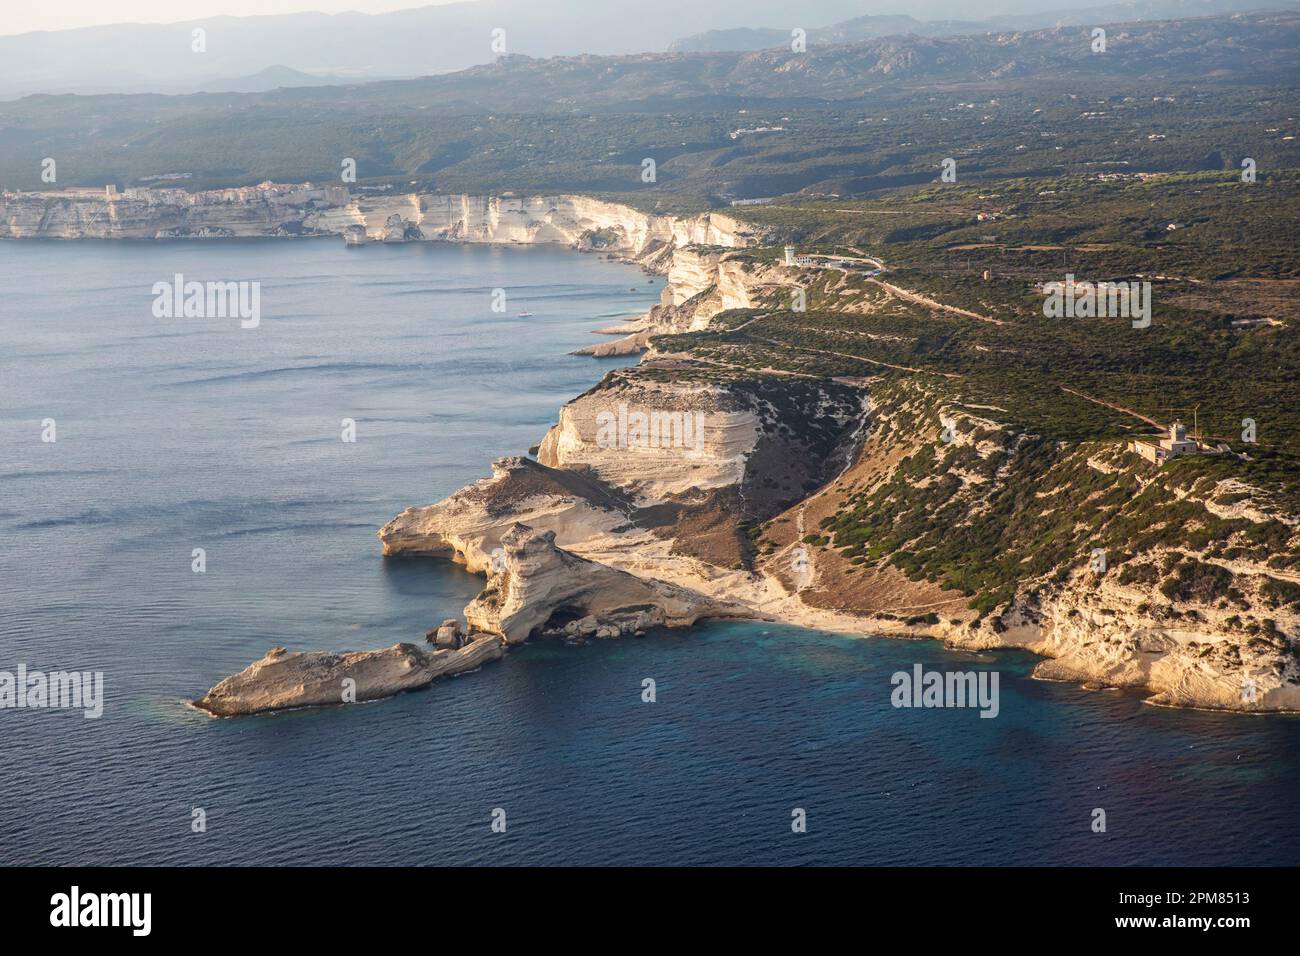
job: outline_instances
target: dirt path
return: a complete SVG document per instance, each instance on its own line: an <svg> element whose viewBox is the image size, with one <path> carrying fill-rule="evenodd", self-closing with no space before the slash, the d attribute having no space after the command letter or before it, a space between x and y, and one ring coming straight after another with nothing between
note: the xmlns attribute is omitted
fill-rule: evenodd
<svg viewBox="0 0 1300 956"><path fill-rule="evenodd" d="M808 373L803 373L767 367L758 367L743 365L702 357L691 357L690 361L697 363L749 373L771 374L780 376L797 377L819 381L824 380L825 376Z"/></svg>
<svg viewBox="0 0 1300 956"><path fill-rule="evenodd" d="M1006 325L1004 321L980 314L954 306L948 305L920 294L909 291L875 278L870 278L867 280L880 286L893 295L903 300L948 312L992 324L999 325Z"/></svg>
<svg viewBox="0 0 1300 956"><path fill-rule="evenodd" d="M1157 427L1164 429L1164 425L1156 420L1119 405L1110 402L1095 398L1075 389L1062 385L1058 387L1064 391L1093 403L1112 409L1131 416Z"/></svg>
<svg viewBox="0 0 1300 956"><path fill-rule="evenodd" d="M950 378L961 378L959 373L937 371L904 366L863 357L847 353L809 347L798 346L758 336L750 336L755 340L783 348L828 355L888 368L920 374L934 374Z"/></svg>

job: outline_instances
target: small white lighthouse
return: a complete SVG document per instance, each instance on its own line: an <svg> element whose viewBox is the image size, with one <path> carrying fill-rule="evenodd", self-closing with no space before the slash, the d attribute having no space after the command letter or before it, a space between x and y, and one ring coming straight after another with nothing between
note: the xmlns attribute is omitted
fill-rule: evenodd
<svg viewBox="0 0 1300 956"><path fill-rule="evenodd" d="M785 266L794 266L796 251L795 246L791 245L786 245L784 248Z"/></svg>

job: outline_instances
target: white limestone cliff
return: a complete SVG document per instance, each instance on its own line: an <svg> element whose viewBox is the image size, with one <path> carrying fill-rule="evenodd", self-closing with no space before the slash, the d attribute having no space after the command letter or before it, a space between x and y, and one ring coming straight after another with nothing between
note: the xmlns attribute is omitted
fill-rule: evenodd
<svg viewBox="0 0 1300 956"><path fill-rule="evenodd" d="M743 257L741 253L695 246L670 246L656 257L655 268L665 271L668 282L661 296L661 302L636 320L600 332L624 335L615 341L598 343L578 349L574 354L601 357L635 354L648 351L652 336L700 331L707 329L714 318L726 310L759 308L768 303L788 305L791 292L798 284L797 273L777 265L761 265Z"/></svg>
<svg viewBox="0 0 1300 956"><path fill-rule="evenodd" d="M492 476L472 483L438 504L408 508L378 531L386 556L417 555L441 556L462 564L472 573L492 573L494 561L500 565L503 537L518 523L555 534L561 547L582 550L620 535L637 531L628 518L633 506L627 498L579 473L551 469L525 458L513 457L495 461Z"/></svg>
<svg viewBox="0 0 1300 956"><path fill-rule="evenodd" d="M559 422L549 430L538 448L538 462L558 469L583 469L645 503L661 500L696 489L705 490L737 485L743 480L746 462L760 435L755 411L733 404L722 387L664 381L647 381L622 390L598 389L561 407Z"/></svg>
<svg viewBox="0 0 1300 956"><path fill-rule="evenodd" d="M690 244L735 247L751 242L754 232L725 213L707 212L692 216L658 215L620 204L578 195L511 197L425 194L417 193L351 197L335 195L335 189L306 185L291 192L244 190L185 194L172 190L135 198L66 192L28 193L0 197L0 238L104 239L207 238L313 235L342 235L356 225L373 241L439 240L492 243L557 243L640 255L655 245L678 246Z"/></svg>

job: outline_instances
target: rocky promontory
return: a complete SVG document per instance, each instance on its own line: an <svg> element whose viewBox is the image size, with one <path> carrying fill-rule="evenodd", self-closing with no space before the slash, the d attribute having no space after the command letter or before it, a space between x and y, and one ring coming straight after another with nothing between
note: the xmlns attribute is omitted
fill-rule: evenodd
<svg viewBox="0 0 1300 956"><path fill-rule="evenodd" d="M605 331L633 334L619 348L649 350L639 365L615 371L566 406L537 447L537 458L497 461L492 475L433 505L408 509L379 531L386 555L441 554L489 574L487 589L466 610L475 625L520 640L543 634L595 634L603 624L583 580L605 580L609 570L635 578L649 608L671 619L658 585L671 584L737 613L852 633L940 639L955 649L1020 648L1043 656L1035 676L1096 686L1144 688L1153 704L1251 712L1300 710L1300 576L1292 569L1300 544L1300 519L1266 491L1230 478L1214 480L1149 467L1118 442L1055 443L1006 421L999 406L963 402L956 378L868 359L858 365L876 373L854 379L765 367L774 347L844 360L855 336L887 342L897 337L859 329L857 316L918 311L936 323L971 317L897 286L778 264L740 251L682 247L656 257L670 277L660 304L638 322ZM820 281L821 313L807 322L821 332L839 326L845 352L795 347L758 334L733 335L761 321L790 321L783 297ZM690 351L666 353L656 336L705 331Z"/></svg>
<svg viewBox="0 0 1300 956"><path fill-rule="evenodd" d="M336 705L374 700L425 687L438 678L471 671L504 655L505 643L499 636L471 633L469 641L457 649L441 649L427 652L412 644L400 643L385 649L349 653L311 652L289 652L278 646L239 673L224 679L193 704L215 716L236 716L300 707Z"/></svg>
<svg viewBox="0 0 1300 956"><path fill-rule="evenodd" d="M1286 499L1231 476L1147 466L1118 440L1081 444L1046 440L993 404L963 398L960 372L919 368L917 346L971 363L990 347L954 336L955 322L996 329L1004 321L874 277L885 266L873 260L781 259L762 249L766 233L733 214L664 215L585 196L352 195L343 187L266 184L197 194L171 189L6 194L0 207L0 238L185 238L343 236L350 243L412 241L561 244L623 258L669 279L659 302L641 316L599 331L620 337L579 350L594 355L646 354L566 404L537 447L537 458L501 458L491 475L436 503L408 508L379 530L385 555L442 555L488 577L484 591L464 610L471 627L488 634L463 644L457 628L446 629L430 653L410 645L343 655L276 651L213 688L197 705L220 715L338 702L343 679L355 679L358 700L396 693L469 668L532 636L611 637L718 616L749 615L856 633L936 638L963 649L1022 648L1042 655L1041 678L1148 689L1153 703L1243 711L1300 710L1300 519Z"/></svg>
<svg viewBox="0 0 1300 956"><path fill-rule="evenodd" d="M509 644L519 643L540 632L616 637L626 633L643 633L651 627L684 627L704 617L751 616L748 609L709 598L683 587L635 575L575 555L555 546L555 531L540 532L517 523L501 539L502 555L483 592L466 607L465 614L470 627L503 637Z"/></svg>

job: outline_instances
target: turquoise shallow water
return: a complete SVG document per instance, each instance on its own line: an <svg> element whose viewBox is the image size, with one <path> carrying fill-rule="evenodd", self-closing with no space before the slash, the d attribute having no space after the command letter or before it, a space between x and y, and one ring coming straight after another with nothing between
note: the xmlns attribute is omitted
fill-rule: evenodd
<svg viewBox="0 0 1300 956"><path fill-rule="evenodd" d="M465 605L482 582L442 562L382 560L374 530L408 504L432 502L538 441L561 403L591 385L610 364L564 357L597 327L644 310L661 287L630 267L556 249L417 245L347 249L332 241L215 243L0 244L0 665L104 671L108 705L100 721L67 712L0 710L0 863L1294 863L1299 857L1300 721L1167 711L1143 706L1139 696L1030 681L1023 654L976 661L927 643L874 640L739 622L582 647L537 641L478 673L392 700L348 708L216 722L182 704L278 643L297 649L374 647L412 639ZM982 721L973 710L897 710L889 706L890 674L919 662L938 669L997 669L1001 675L1000 716ZM178 272L194 278L261 281L262 325L153 318L150 288ZM338 441L343 417L358 421L356 444ZM493 287L507 288L507 313L489 311ZM1090 832L1092 808L1107 809L1107 833ZM39 442L44 417L58 421L58 442ZM191 833L192 808L207 811L207 833ZM194 547L207 550L207 573L190 572ZM507 833L491 833L490 812L506 809ZM641 702L643 678L657 680L658 702ZM808 833L790 829L794 807L808 812Z"/></svg>

